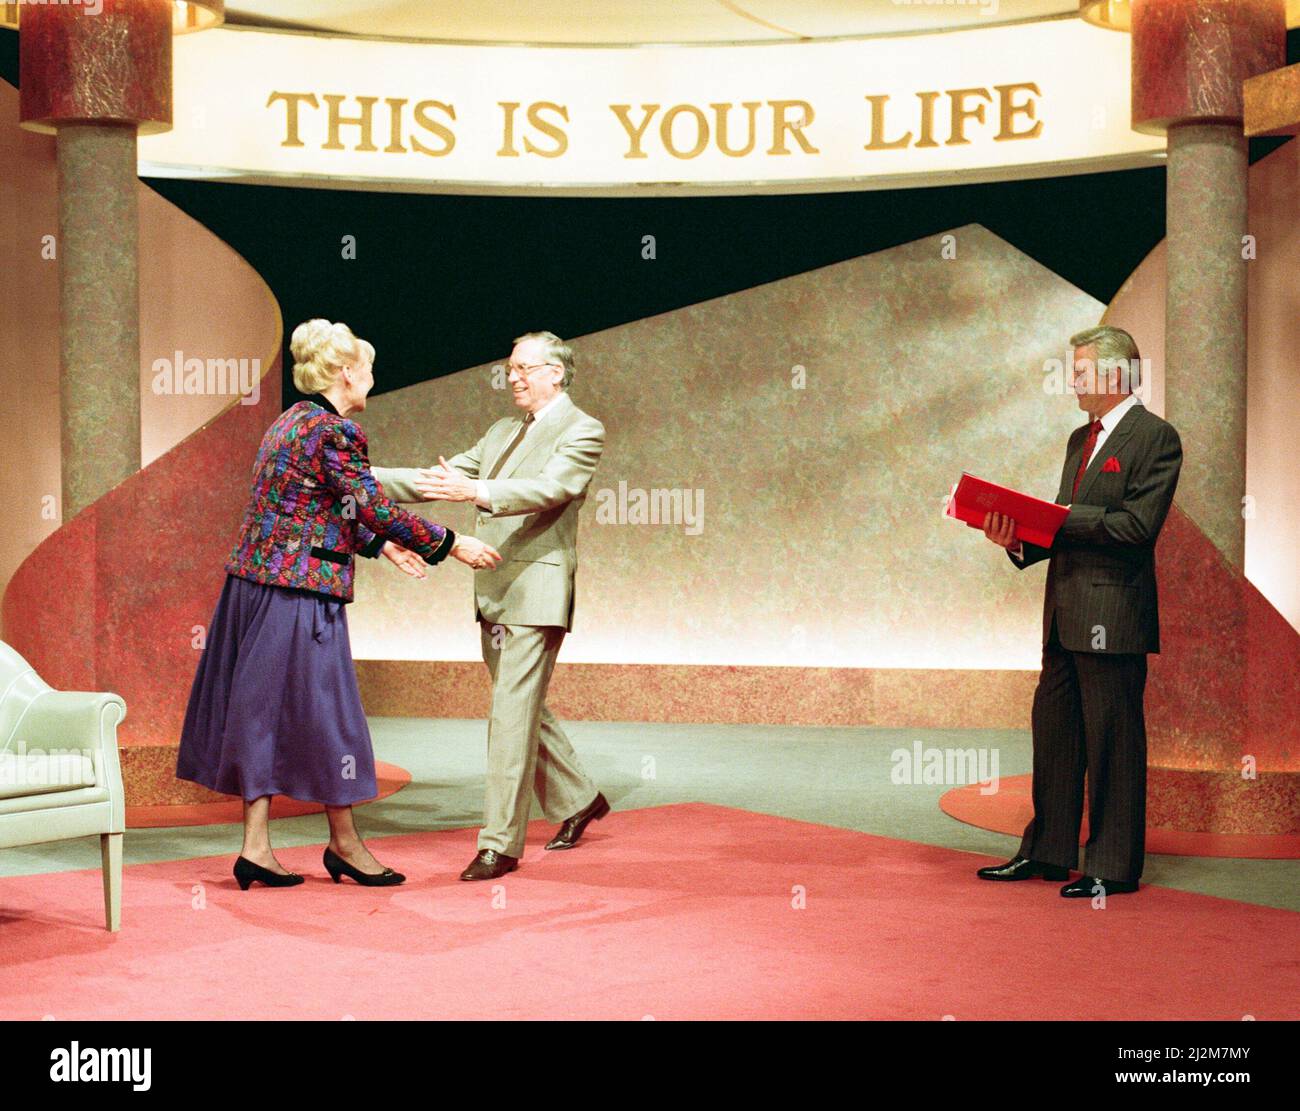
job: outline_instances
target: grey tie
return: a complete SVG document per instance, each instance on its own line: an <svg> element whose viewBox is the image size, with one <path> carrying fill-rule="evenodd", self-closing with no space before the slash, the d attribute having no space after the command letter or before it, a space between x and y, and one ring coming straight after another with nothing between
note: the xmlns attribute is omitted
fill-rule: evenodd
<svg viewBox="0 0 1300 1111"><path fill-rule="evenodd" d="M527 413L519 429L509 444L496 461L487 477L488 480L495 479L503 468L505 464L524 438L530 425L533 421L535 416L531 413Z"/></svg>

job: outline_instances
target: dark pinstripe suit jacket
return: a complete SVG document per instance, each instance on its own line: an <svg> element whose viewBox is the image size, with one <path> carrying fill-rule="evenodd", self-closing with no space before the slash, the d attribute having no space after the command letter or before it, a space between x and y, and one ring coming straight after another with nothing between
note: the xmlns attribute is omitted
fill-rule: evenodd
<svg viewBox="0 0 1300 1111"><path fill-rule="evenodd" d="M1060 643L1070 651L1110 653L1159 653L1159 622L1154 547L1175 493L1182 461L1181 441L1174 427L1138 403L1123 417L1091 459L1069 513L1050 549L1025 543L1023 563L1010 556L1018 568L1050 558L1045 593L1043 637L1045 644L1055 615ZM1086 423L1070 435L1056 503L1068 505L1087 434ZM1113 457L1119 461L1119 472L1102 472L1106 461Z"/></svg>

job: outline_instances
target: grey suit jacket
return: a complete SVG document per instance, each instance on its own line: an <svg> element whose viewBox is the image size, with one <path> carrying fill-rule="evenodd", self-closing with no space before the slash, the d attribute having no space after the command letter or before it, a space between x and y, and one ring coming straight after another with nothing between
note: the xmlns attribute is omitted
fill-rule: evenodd
<svg viewBox="0 0 1300 1111"><path fill-rule="evenodd" d="M1155 544L1174 497L1182 461L1181 441L1174 427L1138 403L1122 418L1090 461L1070 510L1050 549L1025 543L1023 563L1008 553L1019 569L1050 558L1045 592L1043 640L1046 644L1054 616L1061 645L1071 651L1105 653L1159 653L1158 601L1154 559ZM1070 435L1056 503L1068 505L1087 434L1086 423ZM1113 457L1119 462L1119 472L1103 472L1105 461Z"/></svg>
<svg viewBox="0 0 1300 1111"><path fill-rule="evenodd" d="M575 406L568 394L563 392L494 479L485 481L493 510L477 509L475 535L500 551L503 560L496 569L475 572L476 617L501 624L572 627L576 589L578 515L604 446L604 425ZM474 480L486 476L519 429L522 417L511 417L495 422L474 447L447 460L453 467ZM415 468L373 468L372 472L390 497L402 503L423 500L412 484L419 474Z"/></svg>

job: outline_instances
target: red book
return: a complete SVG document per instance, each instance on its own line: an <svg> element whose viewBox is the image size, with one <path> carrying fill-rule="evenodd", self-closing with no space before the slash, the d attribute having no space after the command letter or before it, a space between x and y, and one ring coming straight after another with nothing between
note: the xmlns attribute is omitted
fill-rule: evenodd
<svg viewBox="0 0 1300 1111"><path fill-rule="evenodd" d="M1015 520L1015 538L1046 548L1051 547L1055 534L1069 513L1068 507L1034 497L963 472L948 500L946 515L965 522L971 527L982 528L986 513L995 512Z"/></svg>

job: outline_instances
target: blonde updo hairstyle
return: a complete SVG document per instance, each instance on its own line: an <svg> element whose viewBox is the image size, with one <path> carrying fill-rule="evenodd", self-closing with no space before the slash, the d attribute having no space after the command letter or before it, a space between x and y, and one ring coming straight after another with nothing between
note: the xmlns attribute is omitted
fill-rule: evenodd
<svg viewBox="0 0 1300 1111"><path fill-rule="evenodd" d="M317 318L301 324L293 331L290 346L294 360L293 377L295 387L303 394L321 393L332 385L345 365L354 365L362 360L373 363L375 351L371 344L355 336L347 325Z"/></svg>

